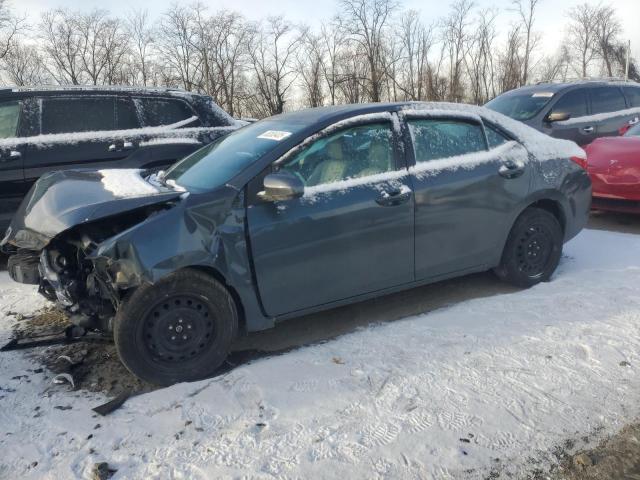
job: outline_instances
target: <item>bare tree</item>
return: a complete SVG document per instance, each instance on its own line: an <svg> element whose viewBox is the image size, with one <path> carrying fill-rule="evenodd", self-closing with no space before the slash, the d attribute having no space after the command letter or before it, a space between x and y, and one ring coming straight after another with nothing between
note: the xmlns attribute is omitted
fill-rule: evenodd
<svg viewBox="0 0 640 480"><path fill-rule="evenodd" d="M154 31L150 23L148 10L132 10L126 18L132 59L132 74L134 78L134 83L147 86L150 80L151 72L151 52L154 40Z"/></svg>
<svg viewBox="0 0 640 480"><path fill-rule="evenodd" d="M324 105L323 72L324 54L322 42L322 38L306 28L303 32L301 47L298 51L297 62L304 99L304 104L309 107L318 107Z"/></svg>
<svg viewBox="0 0 640 480"><path fill-rule="evenodd" d="M495 83L496 69L494 56L495 42L497 35L495 24L497 13L495 10L484 10L479 12L476 24L476 32L471 41L472 47L467 57L467 67L470 84L470 88L472 96L470 100L476 104L483 104L490 99L496 94L496 87Z"/></svg>
<svg viewBox="0 0 640 480"><path fill-rule="evenodd" d="M471 21L470 17L474 4L473 0L457 0L451 6L450 13L447 17L443 19L442 30L442 41L448 55L449 73L448 99L454 101L459 102L463 100L464 96L462 75L465 58L470 47L469 42L469 33L468 31Z"/></svg>
<svg viewBox="0 0 640 480"><path fill-rule="evenodd" d="M42 16L40 31L43 51L46 59L48 59L47 69L58 82L63 84L68 83L77 85L83 82L83 70L82 57L83 41L82 36L77 26L74 13L68 10L58 9L45 12Z"/></svg>
<svg viewBox="0 0 640 480"><path fill-rule="evenodd" d="M615 56L613 52L613 48L618 41L618 37L622 31L622 27L614 9L610 6L597 6L594 20L595 28L595 35L597 46L597 51L603 62L606 73L609 77L613 77L613 65Z"/></svg>
<svg viewBox="0 0 640 480"><path fill-rule="evenodd" d="M2 69L10 83L19 86L39 85L47 83L48 78L42 57L35 46L14 42L2 59Z"/></svg>
<svg viewBox="0 0 640 480"><path fill-rule="evenodd" d="M2 59L11 51L12 47L17 45L16 41L19 34L26 29L26 19L15 15L10 8L7 0L0 0L0 59Z"/></svg>
<svg viewBox="0 0 640 480"><path fill-rule="evenodd" d="M394 0L340 0L340 5L344 20L343 25L353 42L359 47L355 50L364 55L368 64L369 76L369 96L371 101L380 102L385 71L384 50L385 36L390 25L392 16L399 9L399 4Z"/></svg>
<svg viewBox="0 0 640 480"><path fill-rule="evenodd" d="M164 63L163 73L164 77L163 82L170 85L176 84L187 90L193 90L198 88L201 59L197 47L197 40L198 32L193 12L190 8L176 4L163 14L158 26L158 37L157 46L158 52Z"/></svg>
<svg viewBox="0 0 640 480"><path fill-rule="evenodd" d="M588 77L590 66L596 57L596 27L595 23L596 13L596 9L586 2L570 9L567 15L570 21L568 26L567 35L567 42L569 49L579 61L579 72L582 77Z"/></svg>
<svg viewBox="0 0 640 480"><path fill-rule="evenodd" d="M225 11L220 11L215 14L211 23L213 38L212 62L219 84L219 91L216 99L231 115L235 115L241 108L239 100L246 96L246 92L242 92L240 87L243 82L243 75L247 67L247 58L248 54L247 45L249 37L249 29L243 17L237 13Z"/></svg>
<svg viewBox="0 0 640 480"><path fill-rule="evenodd" d="M295 56L301 41L300 35L294 30L293 26L282 17L269 17L266 22L255 26L250 42L249 54L257 92L254 98L254 106L257 112L268 115L278 114L283 112L291 89L297 77L295 66Z"/></svg>
<svg viewBox="0 0 640 480"><path fill-rule="evenodd" d="M521 31L524 38L523 47L524 51L522 55L522 65L521 84L524 85L528 83L531 66L531 56L539 41L539 37L534 34L533 30L535 19L536 10L541 0L512 0L512 7L518 16L521 27Z"/></svg>

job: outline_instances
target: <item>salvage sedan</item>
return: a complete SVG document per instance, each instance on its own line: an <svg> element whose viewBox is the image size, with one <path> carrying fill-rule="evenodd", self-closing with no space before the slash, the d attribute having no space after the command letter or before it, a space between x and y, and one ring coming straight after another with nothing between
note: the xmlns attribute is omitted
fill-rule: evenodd
<svg viewBox="0 0 640 480"><path fill-rule="evenodd" d="M272 328L278 321L461 275L493 269L500 278L524 288L549 279L558 264L564 243L584 228L590 207L591 184L584 167L584 152L571 142L553 139L497 113L483 108L450 104L400 103L328 107L285 114L259 121L218 140L182 160L160 175L143 179L139 171L66 171L41 177L23 203L3 241L11 277L18 282L38 284L42 294L65 310L74 323L112 334L122 362L139 378L163 385L209 377L223 363L237 334Z"/></svg>

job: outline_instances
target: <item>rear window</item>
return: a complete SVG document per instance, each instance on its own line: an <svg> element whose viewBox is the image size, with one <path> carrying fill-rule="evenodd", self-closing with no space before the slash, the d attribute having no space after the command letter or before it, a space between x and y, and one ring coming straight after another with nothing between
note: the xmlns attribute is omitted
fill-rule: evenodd
<svg viewBox="0 0 640 480"><path fill-rule="evenodd" d="M42 134L51 134L114 130L115 126L114 103L113 97L91 98L68 98L59 97L42 99Z"/></svg>
<svg viewBox="0 0 640 480"><path fill-rule="evenodd" d="M637 124L631 128L626 132L624 136L640 136L640 124Z"/></svg>
<svg viewBox="0 0 640 480"><path fill-rule="evenodd" d="M486 107L517 120L521 121L530 119L537 115L549 102L553 96L553 92L546 92L545 91L530 93L513 93L501 95L492 100L485 105Z"/></svg>
<svg viewBox="0 0 640 480"><path fill-rule="evenodd" d="M640 107L640 87L624 87L623 89L628 102L631 107Z"/></svg>
<svg viewBox="0 0 640 480"><path fill-rule="evenodd" d="M602 87L600 88L594 88L590 89L591 102L592 106L592 113L595 114L613 112L626 109L626 105L624 97L621 90L616 87Z"/></svg>
<svg viewBox="0 0 640 480"><path fill-rule="evenodd" d="M453 120L444 120L427 119L423 120L409 120L409 126L413 141L416 163L467 154L487 150L486 142L482 128L477 124Z"/></svg>
<svg viewBox="0 0 640 480"><path fill-rule="evenodd" d="M0 104L0 139L15 137L17 133L17 128L20 115L20 103L16 101L14 102L6 102Z"/></svg>
<svg viewBox="0 0 640 480"><path fill-rule="evenodd" d="M118 98L116 101L116 113L117 129L134 129L140 127L140 121L139 121L135 105L131 98Z"/></svg>
<svg viewBox="0 0 640 480"><path fill-rule="evenodd" d="M184 121L195 116L195 113L187 103L178 99L146 98L139 98L135 101L140 105L145 125L148 126L158 126L169 125ZM197 127L202 125L197 117L183 126L187 127Z"/></svg>

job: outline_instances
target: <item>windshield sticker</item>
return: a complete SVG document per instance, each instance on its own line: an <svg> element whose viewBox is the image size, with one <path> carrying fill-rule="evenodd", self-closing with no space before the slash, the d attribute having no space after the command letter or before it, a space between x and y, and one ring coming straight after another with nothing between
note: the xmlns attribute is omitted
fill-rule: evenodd
<svg viewBox="0 0 640 480"><path fill-rule="evenodd" d="M256 138L272 140L276 141L280 141L285 139L291 135L291 132L281 131L276 131L270 130L263 133Z"/></svg>
<svg viewBox="0 0 640 480"><path fill-rule="evenodd" d="M541 97L546 98L550 98L554 96L554 93L552 92L539 92L532 94L532 97L535 98Z"/></svg>

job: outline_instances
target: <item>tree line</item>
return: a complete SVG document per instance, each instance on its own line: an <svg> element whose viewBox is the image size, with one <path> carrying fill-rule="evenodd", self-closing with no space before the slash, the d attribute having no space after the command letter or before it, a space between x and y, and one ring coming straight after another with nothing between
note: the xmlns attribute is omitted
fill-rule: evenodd
<svg viewBox="0 0 640 480"><path fill-rule="evenodd" d="M505 26L502 13L494 8L479 8L473 0L454 0L445 16L426 24L418 11L404 9L398 0L336 0L335 14L316 28L294 24L283 16L271 16L255 22L230 10L211 11L202 3L174 4L153 20L148 11L134 10L118 17L106 10L77 11L59 8L45 12L35 23L19 17L5 0L0 0L0 68L4 83L21 86L46 84L166 86L206 93L235 117L264 117L292 109L344 103L417 100L466 102L481 104L504 91L537 81L564 80L592 75L623 76L626 56L621 23L612 6L586 2L566 12L567 25L563 42L556 52L542 52L542 35L536 22L541 0L510 0L510 23ZM632 79L640 80L634 61L629 71Z"/></svg>

